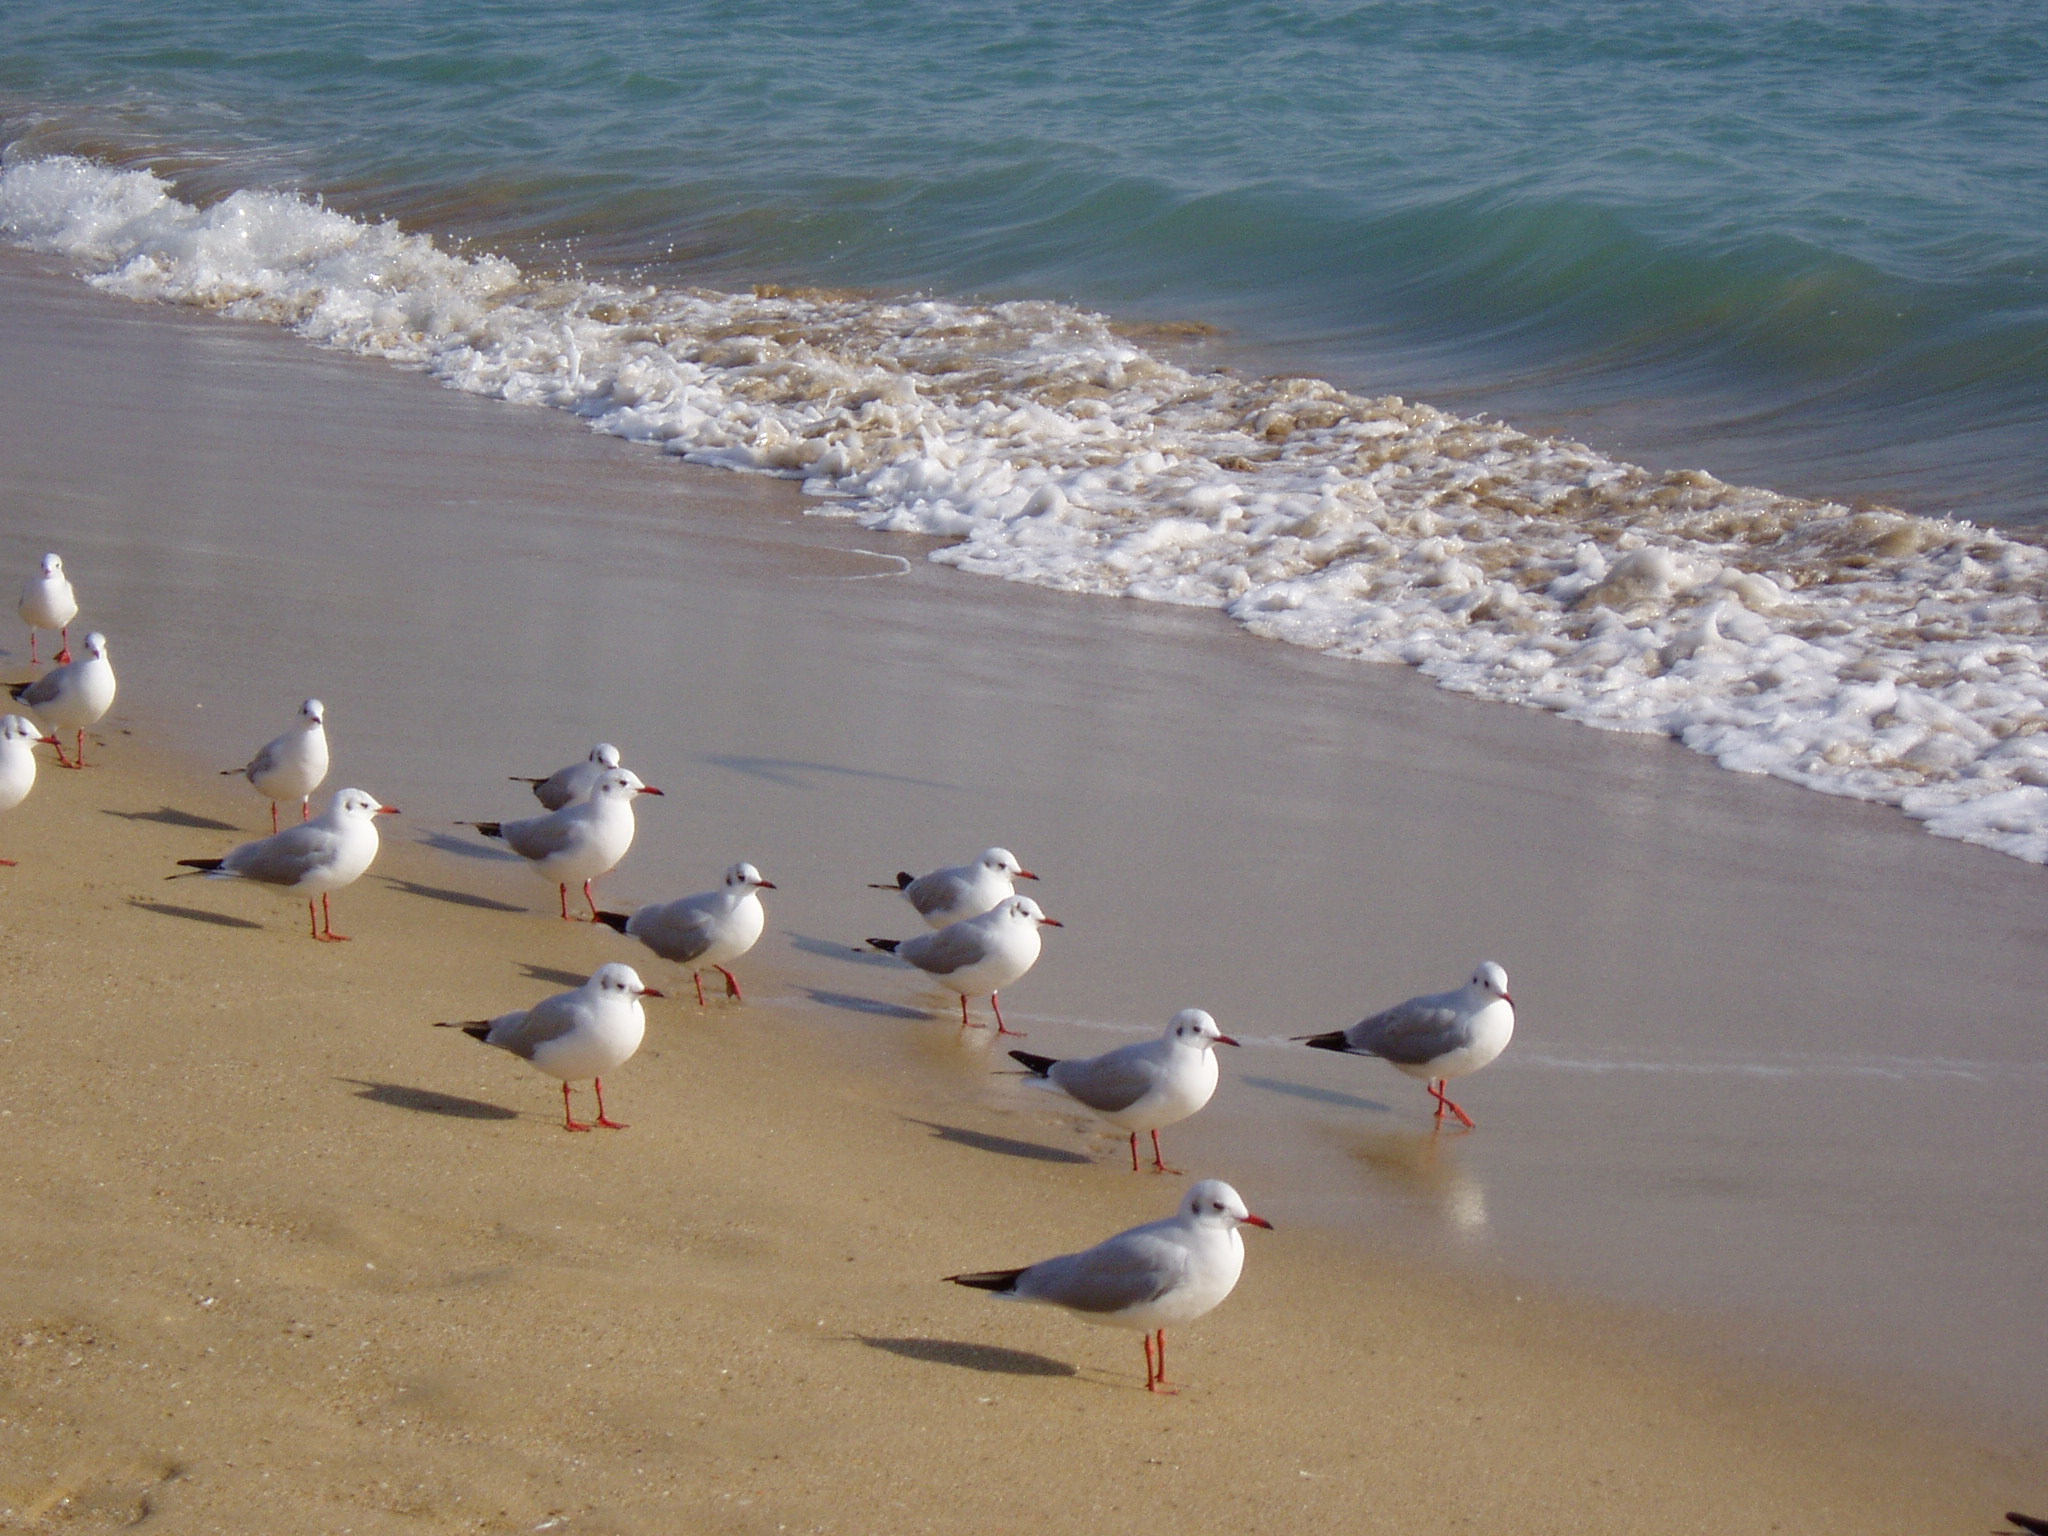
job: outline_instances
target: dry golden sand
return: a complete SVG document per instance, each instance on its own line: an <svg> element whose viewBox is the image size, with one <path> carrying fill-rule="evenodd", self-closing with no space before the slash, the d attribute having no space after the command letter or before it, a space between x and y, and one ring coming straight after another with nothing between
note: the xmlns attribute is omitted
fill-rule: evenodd
<svg viewBox="0 0 2048 1536"><path fill-rule="evenodd" d="M590 1531L1517 1531L1911 1533L1987 1530L2029 1470L1816 1389L1692 1361L1652 1340L1653 1320L1484 1289L1299 1230L1251 1234L1244 1282L1217 1314L1169 1336L1178 1397L1146 1395L1137 1338L937 1283L952 1270L1027 1261L1166 1212L1181 1183L1028 1154L1046 1127L908 1074L861 1075L801 1017L765 1004L651 1003L648 1044L610 1085L626 1133L565 1134L553 1081L430 1022L523 1005L620 952L583 925L467 898L460 861L390 836L373 874L335 901L347 946L309 943L302 908L226 883L162 879L180 857L217 853L258 827L261 805L231 780L143 767L155 754L143 727L111 738L87 773L52 771L4 823L4 1046L8 1087L0 1118L0 1524L7 1529L289 1532ZM771 999L778 981L767 960L744 974Z"/></svg>

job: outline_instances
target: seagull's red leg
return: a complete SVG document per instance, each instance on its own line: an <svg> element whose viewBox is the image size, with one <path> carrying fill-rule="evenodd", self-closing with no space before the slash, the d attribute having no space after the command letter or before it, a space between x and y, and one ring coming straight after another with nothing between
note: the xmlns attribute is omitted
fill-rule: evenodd
<svg viewBox="0 0 2048 1536"><path fill-rule="evenodd" d="M1129 1137L1133 1172L1139 1171L1139 1158L1136 1132L1132 1131Z"/></svg>
<svg viewBox="0 0 2048 1536"><path fill-rule="evenodd" d="M731 972L721 965L714 965L713 968L719 971L726 981L729 999L743 1002L743 997L736 979Z"/></svg>
<svg viewBox="0 0 2048 1536"><path fill-rule="evenodd" d="M599 921L590 882L586 879L581 886L591 915L589 920L594 924Z"/></svg>
<svg viewBox="0 0 2048 1536"><path fill-rule="evenodd" d="M76 745L75 749L76 761L73 766L82 770L86 765L83 747L83 729L79 728L76 732Z"/></svg>
<svg viewBox="0 0 2048 1536"><path fill-rule="evenodd" d="M961 1010L961 1028L964 1032L970 1025L967 998L963 993L960 1000Z"/></svg>
<svg viewBox="0 0 2048 1536"><path fill-rule="evenodd" d="M697 1000L702 1008L706 1003L702 987L700 973L693 970L692 975L696 990Z"/></svg>
<svg viewBox="0 0 2048 1536"><path fill-rule="evenodd" d="M1460 1106L1445 1096L1442 1100L1443 1105L1468 1129L1475 1128L1475 1123Z"/></svg>
<svg viewBox="0 0 2048 1536"><path fill-rule="evenodd" d="M302 816L302 824L310 819L310 796L302 798L301 806ZM275 814L275 807L273 804L273 811Z"/></svg>
<svg viewBox="0 0 2048 1536"><path fill-rule="evenodd" d="M61 646L60 651L54 659L57 664L69 664L72 659L68 647L68 625L60 629L60 638Z"/></svg>
<svg viewBox="0 0 2048 1536"><path fill-rule="evenodd" d="M1155 1160L1155 1172L1180 1174L1181 1170L1164 1165L1160 1149L1157 1129L1152 1129L1151 1134Z"/></svg>
<svg viewBox="0 0 2048 1536"><path fill-rule="evenodd" d="M271 801L271 811L273 826L273 835L277 834L280 828L276 801Z"/></svg>
<svg viewBox="0 0 2048 1536"><path fill-rule="evenodd" d="M570 1084L565 1080L562 1084L562 1094L564 1102L565 1129L573 1132L590 1130L591 1126L575 1121L571 1110Z"/></svg>
<svg viewBox="0 0 2048 1536"><path fill-rule="evenodd" d="M1166 1385L1166 1347L1163 1327L1157 1331L1158 1367L1156 1382L1152 1389L1162 1393L1173 1394L1178 1390Z"/></svg>
<svg viewBox="0 0 2048 1536"><path fill-rule="evenodd" d="M598 1104L598 1116L595 1124L604 1128L619 1129L627 1128L626 1123L617 1122L608 1118L604 1110L601 1078L593 1078L593 1082Z"/></svg>
<svg viewBox="0 0 2048 1536"><path fill-rule="evenodd" d="M558 884L561 908L561 917L567 921L569 917L566 906L566 883Z"/></svg>
<svg viewBox="0 0 2048 1536"><path fill-rule="evenodd" d="M332 933L329 906L329 897L327 893L323 893L320 899L320 908L323 930L315 936L327 942L347 942L349 937ZM309 900L309 913L312 906Z"/></svg>
<svg viewBox="0 0 2048 1536"><path fill-rule="evenodd" d="M38 633L36 629L31 626L31 665L38 665L37 650L37 643Z"/></svg>
<svg viewBox="0 0 2048 1536"><path fill-rule="evenodd" d="M1146 1361L1146 1390L1151 1391L1155 1390L1154 1340L1152 1332L1147 1331L1143 1338Z"/></svg>
<svg viewBox="0 0 2048 1536"><path fill-rule="evenodd" d="M991 1006L997 1023L999 1035L1010 1035L1020 1038L1024 1037L1025 1032L1008 1030L1002 1019L996 993L990 993Z"/></svg>
<svg viewBox="0 0 2048 1536"><path fill-rule="evenodd" d="M309 897L308 903L309 915L309 926L312 938L316 941L320 938L318 924L317 913L313 903Z"/></svg>
<svg viewBox="0 0 2048 1536"><path fill-rule="evenodd" d="M16 867L17 861L10 859L0 858L0 866L9 867Z"/></svg>
<svg viewBox="0 0 2048 1536"><path fill-rule="evenodd" d="M57 756L60 767L70 768L76 766L67 760L62 751L61 738L55 737L54 732L51 741Z"/></svg>

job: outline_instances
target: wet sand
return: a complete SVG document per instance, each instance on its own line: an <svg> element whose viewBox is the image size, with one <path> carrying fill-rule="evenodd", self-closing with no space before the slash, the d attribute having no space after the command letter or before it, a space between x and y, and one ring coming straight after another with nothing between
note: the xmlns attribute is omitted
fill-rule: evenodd
<svg viewBox="0 0 2048 1536"><path fill-rule="evenodd" d="M480 402L257 330L113 303L17 260L0 273L9 379L0 420L0 552L10 570L62 548L122 671L105 772L52 776L0 829L11 857L6 1031L21 1041L5 1182L11 1307L0 1460L15 1518L112 1520L150 1498L170 1529L228 1529L281 1486L288 1529L528 1529L558 1511L580 1529L1156 1529L1158 1506L1260 1529L1362 1529L1971 1529L2048 1481L2030 1445L2038 1418L2041 1066L2028 1011L2042 984L2035 869L1923 836L1891 814L1725 773L1665 744L1618 739L1245 638L1216 616L1016 590L925 566L925 544L807 518L789 486L690 471L547 415ZM1008 1001L1036 1050L1092 1050L1196 1003L1253 1038L1211 1111L1166 1138L1182 1166L1231 1178L1282 1233L1257 1234L1241 1293L1175 1345L1185 1397L1146 1401L1131 1339L934 1285L949 1270L1027 1260L1164 1211L1180 1184L1119 1172L1122 1147L995 1070L907 971L849 948L910 915L862 881L961 857L994 840L1019 849L1066 929ZM547 1081L424 1022L518 1006L629 946L547 917L554 895L451 823L520 812L503 772L545 772L603 736L666 790L606 898L624 904L703 888L745 856L781 885L743 1010L675 1006L617 1082L623 1136L563 1136ZM263 893L155 879L177 857L214 852L264 820L260 801L211 774L282 729L307 692L330 704L338 783L360 783L408 813L377 872L337 904L353 946L316 949ZM1523 1013L1516 1047L1462 1094L1481 1131L1434 1138L1408 1079L1269 1043L1450 982L1486 956L1509 965Z"/></svg>

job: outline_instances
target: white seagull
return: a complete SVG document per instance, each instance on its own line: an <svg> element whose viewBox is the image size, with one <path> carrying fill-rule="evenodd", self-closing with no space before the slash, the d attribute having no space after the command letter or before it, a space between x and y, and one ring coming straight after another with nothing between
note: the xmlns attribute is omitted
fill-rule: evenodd
<svg viewBox="0 0 2048 1536"><path fill-rule="evenodd" d="M68 648L68 625L77 614L78 606L74 590L64 573L62 559L56 553L47 553L42 558L38 572L24 583L18 605L18 613L31 631L31 665L36 664L37 633L40 628L60 631L60 650L54 658L55 663L62 664L72 660Z"/></svg>
<svg viewBox="0 0 2048 1536"><path fill-rule="evenodd" d="M1379 1057L1410 1076L1424 1080L1437 1103L1435 1118L1439 1123L1447 1110L1469 1129L1475 1124L1462 1108L1446 1097L1447 1080L1474 1072L1496 1059L1512 1040L1515 1018L1505 970L1493 961L1480 964L1464 987L1452 992L1414 997L1343 1030L1298 1038L1314 1048Z"/></svg>
<svg viewBox="0 0 2048 1536"><path fill-rule="evenodd" d="M1217 1307L1235 1287L1245 1258L1239 1223L1271 1229L1271 1223L1252 1213L1230 1184L1207 1178L1190 1187L1175 1216L1129 1229L1085 1251L1049 1259L1020 1269L953 1275L947 1280L1009 1298L1062 1306L1089 1323L1144 1331L1148 1391L1173 1391L1165 1383L1165 1327L1193 1321Z"/></svg>
<svg viewBox="0 0 2048 1536"><path fill-rule="evenodd" d="M777 888L750 863L742 862L730 866L719 889L641 908L632 914L599 911L595 919L641 942L660 957L690 967L700 1007L705 1005L700 969L716 969L726 980L729 998L743 1002L742 990L726 964L750 952L765 930L765 913L758 891Z"/></svg>
<svg viewBox="0 0 2048 1536"><path fill-rule="evenodd" d="M177 861L183 866L212 877L245 879L306 897L314 939L344 942L347 936L332 933L328 894L354 882L372 864L381 844L374 817L398 812L360 789L339 789L322 815L281 832L240 845L221 859L190 859ZM319 896L317 919L312 900Z"/></svg>
<svg viewBox="0 0 2048 1536"><path fill-rule="evenodd" d="M645 1015L639 999L666 995L643 984L634 969L618 962L601 965L580 987L548 997L529 1009L510 1012L489 1020L442 1023L436 1027L458 1028L479 1041L511 1052L561 1082L565 1122L568 1131L589 1131L593 1126L573 1120L570 1082L592 1079L598 1104L597 1126L619 1130L627 1126L609 1119L604 1109L601 1076L627 1061L638 1050L645 1033Z"/></svg>
<svg viewBox="0 0 2048 1536"><path fill-rule="evenodd" d="M58 745L56 737L44 733L34 722L21 715L11 714L0 720L0 812L11 810L24 800L34 785L37 767L32 749L35 744ZM15 860L0 858L0 866L14 866Z"/></svg>
<svg viewBox="0 0 2048 1536"><path fill-rule="evenodd" d="M871 889L900 891L933 930L943 928L954 922L980 915L1015 894L1014 879L1038 880L1038 876L1024 869L1017 857L1007 849L992 846L968 864L938 869L919 877L900 871L894 885L870 884Z"/></svg>
<svg viewBox="0 0 2048 1536"><path fill-rule="evenodd" d="M11 696L24 704L53 731L75 729L77 762L66 761L58 745L59 764L68 768L84 768L83 731L104 716L116 695L116 679L110 662L106 637L97 631L88 634L83 642L84 658L58 665L31 682L12 686Z"/></svg>
<svg viewBox="0 0 2048 1536"><path fill-rule="evenodd" d="M1022 1035L1008 1030L1001 1017L997 994L1029 971L1041 952L1040 926L1064 926L1046 915L1029 897L1011 897L984 913L907 940L869 938L868 944L916 966L940 985L961 995L962 1028L969 1026L968 997L988 994L1000 1034Z"/></svg>
<svg viewBox="0 0 2048 1536"><path fill-rule="evenodd" d="M324 706L318 698L307 698L299 709L300 725L268 742L245 767L220 771L224 775L244 775L256 790L270 800L274 833L278 830L278 802L296 799L301 802L303 822L310 816L309 796L325 778L329 765L329 750L324 728Z"/></svg>
<svg viewBox="0 0 2048 1536"><path fill-rule="evenodd" d="M1164 1165L1157 1131L1192 1116L1209 1102L1218 1083L1219 1069L1213 1045L1239 1046L1238 1041L1222 1033L1210 1013L1192 1007L1176 1013L1162 1037L1127 1045L1095 1057L1059 1060L1013 1049L1009 1054L1031 1072L1129 1134L1133 1172L1139 1169L1138 1132L1151 1132L1156 1172L1179 1172Z"/></svg>
<svg viewBox="0 0 2048 1536"><path fill-rule="evenodd" d="M621 767L621 756L617 746L601 742L592 748L586 759L558 770L544 778L509 776L510 780L530 785L537 799L550 811L587 799L598 776L605 771Z"/></svg>
<svg viewBox="0 0 2048 1536"><path fill-rule="evenodd" d="M599 919L589 883L616 866L631 846L635 831L633 796L640 794L662 795L662 790L644 784L631 770L616 768L603 771L592 786L589 798L537 817L511 821L467 823L488 837L502 840L544 879L559 886L562 918L568 919L566 893L570 883L580 883L594 921Z"/></svg>

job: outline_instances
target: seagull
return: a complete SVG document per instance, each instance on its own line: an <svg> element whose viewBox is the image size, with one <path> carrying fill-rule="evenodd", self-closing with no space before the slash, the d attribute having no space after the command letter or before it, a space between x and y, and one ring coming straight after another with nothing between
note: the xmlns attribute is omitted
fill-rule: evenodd
<svg viewBox="0 0 2048 1536"><path fill-rule="evenodd" d="M313 939L344 942L347 936L332 933L328 894L354 882L372 864L380 845L374 817L398 812L360 789L346 788L337 791L323 815L281 832L240 845L221 859L186 859L177 862L197 872L218 878L238 877L306 896ZM320 896L317 920L311 898Z"/></svg>
<svg viewBox="0 0 2048 1536"><path fill-rule="evenodd" d="M1013 896L978 916L957 921L937 931L902 940L869 938L869 946L896 955L922 970L942 986L961 994L962 1029L969 1025L967 1001L971 995L989 995L999 1034L1023 1035L1007 1029L1001 1016L996 994L1028 972L1040 954L1040 926L1064 926L1045 915L1033 899Z"/></svg>
<svg viewBox="0 0 2048 1536"><path fill-rule="evenodd" d="M56 737L46 734L31 720L17 713L0 718L0 812L11 810L25 799L35 783L37 765L32 750L35 744L59 745ZM0 866L13 867L16 861L0 857Z"/></svg>
<svg viewBox="0 0 2048 1536"><path fill-rule="evenodd" d="M631 798L637 794L662 795L662 790L646 785L630 769L605 769L593 784L589 798L537 817L505 822L457 823L474 827L486 836L502 840L543 878L559 885L562 917L568 919L566 893L570 882L580 882L594 921L599 921L589 882L615 867L629 849L636 831Z"/></svg>
<svg viewBox="0 0 2048 1536"><path fill-rule="evenodd" d="M537 798L549 812L587 799L598 774L621 766L621 756L618 748L609 743L597 743L584 760L558 770L546 778L510 776L511 781L529 784Z"/></svg>
<svg viewBox="0 0 2048 1536"><path fill-rule="evenodd" d="M1063 1306L1091 1324L1144 1330L1148 1391L1172 1392L1165 1382L1165 1325L1191 1322L1212 1310L1232 1292L1241 1272L1245 1254L1238 1224L1245 1223L1271 1230L1270 1222L1252 1213L1230 1184L1207 1178L1190 1187L1175 1216L1129 1229L1085 1251L1049 1259L1021 1269L961 1274L945 1277L952 1282L1013 1299Z"/></svg>
<svg viewBox="0 0 2048 1536"><path fill-rule="evenodd" d="M1505 1051L1514 1031L1514 1011L1505 970L1494 962L1480 964L1464 987L1456 991L1412 998L1341 1031L1296 1038L1317 1049L1380 1057L1410 1076L1425 1080L1436 1102L1435 1119L1440 1122L1447 1110L1469 1129L1475 1124L1462 1108L1446 1097L1447 1080L1481 1069Z"/></svg>
<svg viewBox="0 0 2048 1536"><path fill-rule="evenodd" d="M88 634L83 644L84 658L57 665L35 680L11 687L11 696L26 705L53 730L75 729L77 762L66 761L58 744L59 765L69 768L84 768L83 729L97 722L111 706L116 690L115 676L108 657L106 636L96 631Z"/></svg>
<svg viewBox="0 0 2048 1536"><path fill-rule="evenodd" d="M633 915L599 911L596 920L640 941L660 957L690 967L700 1007L705 1005L700 968L716 969L725 979L730 1000L743 1001L740 987L725 963L750 952L765 929L765 914L758 891L777 888L751 864L742 861L729 867L720 889L638 909Z"/></svg>
<svg viewBox="0 0 2048 1536"><path fill-rule="evenodd" d="M53 660L60 665L72 660L68 648L68 625L79 611L74 590L63 572L63 562L56 553L46 553L42 558L38 573L23 584L17 612L31 631L31 664L36 664L37 633L40 628L60 631L60 650Z"/></svg>
<svg viewBox="0 0 2048 1536"><path fill-rule="evenodd" d="M1129 1134L1133 1172L1139 1169L1138 1131L1151 1132L1156 1172L1179 1172L1164 1165L1158 1142L1158 1130L1192 1116L1211 1100L1220 1075L1213 1045L1238 1046L1240 1042L1221 1032L1211 1014L1191 1007L1175 1014L1164 1034L1153 1040L1134 1043L1091 1058L1061 1060L1014 1050L1008 1053L1030 1071Z"/></svg>
<svg viewBox="0 0 2048 1536"><path fill-rule="evenodd" d="M587 1132L593 1126L573 1120L570 1082L587 1078L593 1081L598 1107L597 1127L624 1129L626 1125L608 1118L603 1103L601 1074L626 1062L639 1048L645 1032L645 1015L639 999L666 995L643 984L633 968L617 962L604 964L577 988L548 997L530 1009L510 1012L489 1020L442 1023L436 1027L458 1028L476 1040L508 1051L561 1081L566 1130Z"/></svg>
<svg viewBox="0 0 2048 1536"><path fill-rule="evenodd" d="M306 699L300 708L300 726L268 742L245 767L220 771L225 775L243 774L257 791L270 799L273 833L278 830L278 802L299 798L304 822L310 816L310 794L324 780L329 766L329 751L324 728L324 705L316 698Z"/></svg>
<svg viewBox="0 0 2048 1536"><path fill-rule="evenodd" d="M982 914L1000 902L1015 895L1014 879L1038 880L1038 876L1024 869L1014 854L1003 848L992 846L968 864L938 869L920 877L899 871L895 884L870 884L871 889L899 891L934 930L955 922Z"/></svg>

